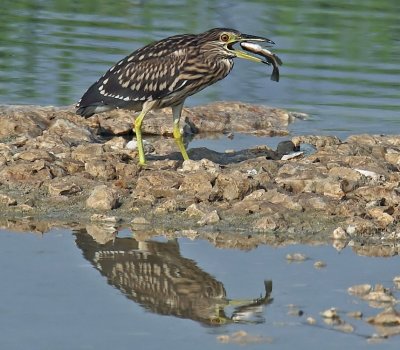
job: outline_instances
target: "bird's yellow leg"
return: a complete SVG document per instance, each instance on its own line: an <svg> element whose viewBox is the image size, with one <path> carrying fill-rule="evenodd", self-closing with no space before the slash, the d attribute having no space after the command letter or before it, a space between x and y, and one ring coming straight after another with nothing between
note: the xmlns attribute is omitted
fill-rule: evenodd
<svg viewBox="0 0 400 350"><path fill-rule="evenodd" d="M144 165L146 163L142 138L141 129L142 123L144 118L148 112L152 107L154 103L155 102L149 102L151 103L146 102L143 106L142 110L139 115L135 118L134 126L136 137L137 145L139 156L139 163L140 165Z"/></svg>
<svg viewBox="0 0 400 350"><path fill-rule="evenodd" d="M176 142L184 160L189 160L189 158L183 142L183 137L180 131L180 128L179 123L182 110L183 106L183 102L181 105L175 106L172 107L173 117L173 135Z"/></svg>

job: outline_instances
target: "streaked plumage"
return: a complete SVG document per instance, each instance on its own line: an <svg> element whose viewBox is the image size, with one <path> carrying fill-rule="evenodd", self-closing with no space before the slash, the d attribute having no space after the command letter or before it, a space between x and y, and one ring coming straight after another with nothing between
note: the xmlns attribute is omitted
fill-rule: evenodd
<svg viewBox="0 0 400 350"><path fill-rule="evenodd" d="M239 57L261 62L262 60L239 51L233 50L233 44L242 41L271 41L264 38L246 35L232 29L222 28L216 28L197 35L191 34L177 35L150 44L133 52L108 70L102 77L89 88L78 103L76 113L85 117L89 117L94 114L118 108L130 109L134 111L141 111L135 122L135 131L137 136L139 151L139 163L145 163L140 130L142 121L148 110L168 107L172 107L174 123L174 136L185 160L188 159L179 129L179 121L184 101L189 96L222 79L228 75L233 66L233 58Z"/></svg>

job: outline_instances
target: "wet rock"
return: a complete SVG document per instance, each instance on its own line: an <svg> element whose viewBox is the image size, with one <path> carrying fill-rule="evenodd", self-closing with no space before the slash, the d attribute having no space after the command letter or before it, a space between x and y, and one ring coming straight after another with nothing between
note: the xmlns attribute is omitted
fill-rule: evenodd
<svg viewBox="0 0 400 350"><path fill-rule="evenodd" d="M324 268L328 265L323 261L319 260L320 261L316 261L314 264L314 267L318 269Z"/></svg>
<svg viewBox="0 0 400 350"><path fill-rule="evenodd" d="M348 288L348 293L352 295L355 295L361 297L366 295L370 293L372 289L372 286L369 284L362 284L358 285L355 285Z"/></svg>
<svg viewBox="0 0 400 350"><path fill-rule="evenodd" d="M338 240L347 240L348 238L348 233L341 227L339 227L335 229L332 234L333 239Z"/></svg>
<svg viewBox="0 0 400 350"><path fill-rule="evenodd" d="M286 255L286 260L291 261L298 262L302 262L308 260L309 258L305 255L301 253L291 253Z"/></svg>
<svg viewBox="0 0 400 350"><path fill-rule="evenodd" d="M392 307L389 307L382 312L378 314L375 316L367 318L367 322L373 324L377 325L390 326L388 327L395 326L399 326L400 324L400 314L397 310Z"/></svg>
<svg viewBox="0 0 400 350"><path fill-rule="evenodd" d="M338 313L337 312L336 308L331 308L326 310L325 310L319 314L324 318L331 319L338 319L339 317Z"/></svg>
<svg viewBox="0 0 400 350"><path fill-rule="evenodd" d="M95 187L89 197L86 201L86 206L89 208L103 210L109 210L117 208L118 204L118 192L113 189L105 185L101 185Z"/></svg>
<svg viewBox="0 0 400 350"><path fill-rule="evenodd" d="M315 325L317 323L316 319L310 316L306 318L306 322L310 325Z"/></svg>

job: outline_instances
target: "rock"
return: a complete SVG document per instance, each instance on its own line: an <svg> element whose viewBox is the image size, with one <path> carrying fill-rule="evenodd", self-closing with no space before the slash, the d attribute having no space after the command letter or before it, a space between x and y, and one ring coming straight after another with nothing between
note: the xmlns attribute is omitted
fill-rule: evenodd
<svg viewBox="0 0 400 350"><path fill-rule="evenodd" d="M171 198L175 197L178 193L183 180L183 176L174 171L166 170L155 170L157 171L145 172L141 172L141 173L137 181L135 192L136 196L141 197L145 197L150 194L158 198Z"/></svg>
<svg viewBox="0 0 400 350"><path fill-rule="evenodd" d="M366 295L370 293L372 289L372 286L369 284L361 284L359 285L355 285L351 287L348 288L348 293L352 295L355 295L361 297Z"/></svg>
<svg viewBox="0 0 400 350"><path fill-rule="evenodd" d="M252 187L251 181L244 175L238 171L236 171L230 174L218 174L215 185L215 192L217 193L217 197L221 197L227 201L231 201L237 199L243 199L245 195L249 193Z"/></svg>
<svg viewBox="0 0 400 350"><path fill-rule="evenodd" d="M48 133L55 134L59 136L61 141L64 145L70 146L74 146L86 143L95 141L95 137L91 130L87 127L77 124L69 120L60 118L55 121L47 130Z"/></svg>
<svg viewBox="0 0 400 350"><path fill-rule="evenodd" d="M391 327L400 325L400 314L397 310L392 307L389 307L382 312L380 313L375 316L367 318L367 322L373 324L387 326Z"/></svg>
<svg viewBox="0 0 400 350"><path fill-rule="evenodd" d="M0 131L0 139L5 137L9 138L24 135L28 136L29 138L38 136L50 125L50 119L39 107L25 106L0 106L0 115L2 121Z"/></svg>
<svg viewBox="0 0 400 350"><path fill-rule="evenodd" d="M118 193L113 189L105 185L101 185L95 187L86 202L86 206L89 208L103 210L109 210L117 208L118 204Z"/></svg>
<svg viewBox="0 0 400 350"><path fill-rule="evenodd" d="M101 144L90 144L88 145L80 145L73 150L71 156L73 159L78 161L85 162L101 156L104 154L104 146Z"/></svg>
<svg viewBox="0 0 400 350"><path fill-rule="evenodd" d="M116 178L116 171L114 166L108 162L105 161L101 159L94 159L92 160L88 160L85 164L85 170L93 177L98 179L108 181L106 180L111 180Z"/></svg>
<svg viewBox="0 0 400 350"><path fill-rule="evenodd" d="M200 171L193 173L188 173L183 177L182 182L179 188L179 190L187 194L188 195L193 197L202 201L208 201L213 187L211 182L215 181L215 176L211 175L211 174L204 170L205 171Z"/></svg>
<svg viewBox="0 0 400 350"><path fill-rule="evenodd" d="M382 207L372 207L374 208L370 208L367 212L378 224L381 228L385 228L389 225L393 223L395 219L392 216L385 212L386 209Z"/></svg>
<svg viewBox="0 0 400 350"><path fill-rule="evenodd" d="M314 263L314 267L318 269L324 268L328 265L323 261L319 260Z"/></svg>
<svg viewBox="0 0 400 350"><path fill-rule="evenodd" d="M49 152L45 150L40 149L37 149L33 150L29 150L14 154L14 159L20 159L31 162L38 160L43 160L51 162L55 160L55 156Z"/></svg>
<svg viewBox="0 0 400 350"><path fill-rule="evenodd" d="M194 203L189 206L186 209L184 213L188 216L191 217L204 217L208 212L208 206L205 205L200 203L198 203L200 204Z"/></svg>
<svg viewBox="0 0 400 350"><path fill-rule="evenodd" d="M338 313L337 312L336 308L330 308L320 313L320 314L323 318L332 319L338 319L339 317Z"/></svg>
<svg viewBox="0 0 400 350"><path fill-rule="evenodd" d="M309 259L306 255L299 253L295 253L291 254L287 254L286 256L286 260L290 261L301 262L305 261Z"/></svg>
<svg viewBox="0 0 400 350"><path fill-rule="evenodd" d="M16 199L13 198L7 195L1 194L0 195L0 205L10 206L14 206L18 204L17 203Z"/></svg>
<svg viewBox="0 0 400 350"><path fill-rule="evenodd" d="M114 137L106 142L105 141L104 147L105 149L113 151L119 151L124 150L128 143L125 138L121 137Z"/></svg>
<svg viewBox="0 0 400 350"><path fill-rule="evenodd" d="M310 316L306 318L306 322L310 325L315 325L317 323L316 319Z"/></svg>
<svg viewBox="0 0 400 350"><path fill-rule="evenodd" d="M202 226L206 225L210 225L215 224L220 221L220 218L216 210L214 210L210 212L205 214L197 223L198 225Z"/></svg>
<svg viewBox="0 0 400 350"><path fill-rule="evenodd" d="M81 191L82 189L69 178L68 177L66 178L56 179L51 181L48 185L48 191L51 196L69 196L77 193Z"/></svg>
<svg viewBox="0 0 400 350"><path fill-rule="evenodd" d="M347 240L348 238L348 233L341 227L339 227L335 229L332 234L333 239L338 240Z"/></svg>

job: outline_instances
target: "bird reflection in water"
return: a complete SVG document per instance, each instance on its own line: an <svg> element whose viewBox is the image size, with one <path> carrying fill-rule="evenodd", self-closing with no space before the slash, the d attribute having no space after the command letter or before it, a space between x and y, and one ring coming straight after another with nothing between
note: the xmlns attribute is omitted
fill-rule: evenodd
<svg viewBox="0 0 400 350"><path fill-rule="evenodd" d="M227 298L224 286L212 276L198 267L195 261L181 256L178 241L174 240L163 242L151 240L147 241L139 241L133 238L110 236L110 240L104 243L104 235L99 244L96 240L96 236L88 234L89 230L82 230L75 233L77 246L82 250L84 256L101 274L107 278L107 282L118 289L129 298L148 310L163 315L168 315L195 320L205 325L218 325L235 322L248 323L264 323L264 306L272 302L270 295L272 291L272 281L264 281L265 294L256 299L242 300L232 300ZM232 310L228 316L228 309Z"/></svg>

